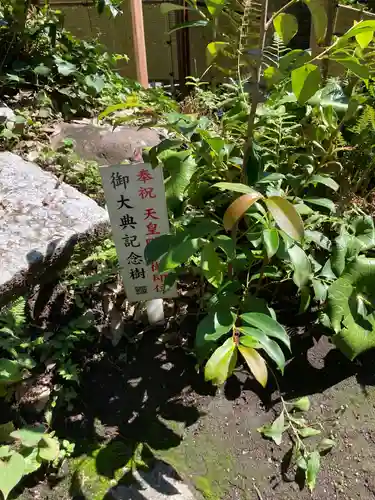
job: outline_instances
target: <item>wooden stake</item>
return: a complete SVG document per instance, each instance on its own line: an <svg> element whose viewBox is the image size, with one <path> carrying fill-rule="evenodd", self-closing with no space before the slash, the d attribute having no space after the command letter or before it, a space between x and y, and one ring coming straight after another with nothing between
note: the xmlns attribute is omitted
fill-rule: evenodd
<svg viewBox="0 0 375 500"><path fill-rule="evenodd" d="M141 85L146 88L149 86L146 51L144 29L142 0L131 0L130 5L132 22L133 42L137 74L137 78Z"/></svg>

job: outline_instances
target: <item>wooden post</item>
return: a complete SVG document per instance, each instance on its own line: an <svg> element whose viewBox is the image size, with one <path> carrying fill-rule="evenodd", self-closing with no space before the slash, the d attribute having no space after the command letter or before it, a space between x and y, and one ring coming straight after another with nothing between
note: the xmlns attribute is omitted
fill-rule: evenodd
<svg viewBox="0 0 375 500"><path fill-rule="evenodd" d="M146 51L144 29L142 0L130 0L130 5L132 22L133 42L137 74L137 78L141 85L146 88L149 86Z"/></svg>

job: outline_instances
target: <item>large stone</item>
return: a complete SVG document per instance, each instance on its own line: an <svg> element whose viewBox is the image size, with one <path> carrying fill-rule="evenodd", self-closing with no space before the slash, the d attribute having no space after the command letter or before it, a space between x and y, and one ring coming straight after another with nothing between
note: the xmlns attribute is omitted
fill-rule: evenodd
<svg viewBox="0 0 375 500"><path fill-rule="evenodd" d="M139 129L132 127L119 126L114 129L110 126L99 126L92 123L80 122L73 122L71 123L62 123L58 125L56 131L51 138L51 145L55 149L63 144L64 139L71 138L74 142L74 149L78 156L84 159L95 161L101 165L119 164L124 160L133 158L135 149L155 146L160 143L162 136L158 131L151 129Z"/></svg>
<svg viewBox="0 0 375 500"><path fill-rule="evenodd" d="M58 271L67 264L76 244L107 235L109 228L107 212L86 196L65 183L60 183L56 177L30 162L25 161L17 155L4 151L0 156L0 306L25 292L30 286L52 280Z"/></svg>
<svg viewBox="0 0 375 500"><path fill-rule="evenodd" d="M3 123L9 120L15 120L15 114L12 109L9 108L4 102L0 100L0 123Z"/></svg>

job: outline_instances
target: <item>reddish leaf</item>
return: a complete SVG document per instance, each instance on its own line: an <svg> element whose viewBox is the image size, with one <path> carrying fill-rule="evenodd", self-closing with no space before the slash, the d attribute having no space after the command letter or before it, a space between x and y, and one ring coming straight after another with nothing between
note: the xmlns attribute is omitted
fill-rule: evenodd
<svg viewBox="0 0 375 500"><path fill-rule="evenodd" d="M260 199L264 197L260 192L255 192L251 194L245 194L236 199L228 208L225 213L223 218L224 228L229 232L234 226L243 216L249 208L253 204Z"/></svg>

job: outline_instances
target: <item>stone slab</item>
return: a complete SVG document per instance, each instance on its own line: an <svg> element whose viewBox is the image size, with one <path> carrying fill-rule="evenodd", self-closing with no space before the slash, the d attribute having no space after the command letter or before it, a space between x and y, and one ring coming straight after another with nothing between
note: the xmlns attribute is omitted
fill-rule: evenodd
<svg viewBox="0 0 375 500"><path fill-rule="evenodd" d="M54 279L56 272L66 265L74 249L76 243L105 236L109 232L108 213L98 206L96 202L65 183L60 183L55 176L43 170L34 163L24 161L21 157L9 152L1 152L0 157L0 307L25 291L30 286Z"/></svg>
<svg viewBox="0 0 375 500"><path fill-rule="evenodd" d="M15 114L12 109L7 106L4 102L0 100L0 123L3 123L7 121L8 120L15 120Z"/></svg>
<svg viewBox="0 0 375 500"><path fill-rule="evenodd" d="M99 165L105 165L118 164L125 160L133 159L135 149L156 146L163 137L161 133L153 129L119 126L115 128L108 125L100 126L82 121L83 122L62 123L57 126L55 132L51 138L51 145L55 149L62 145L64 140L69 138L74 141L74 150L78 156L86 160L96 161Z"/></svg>

